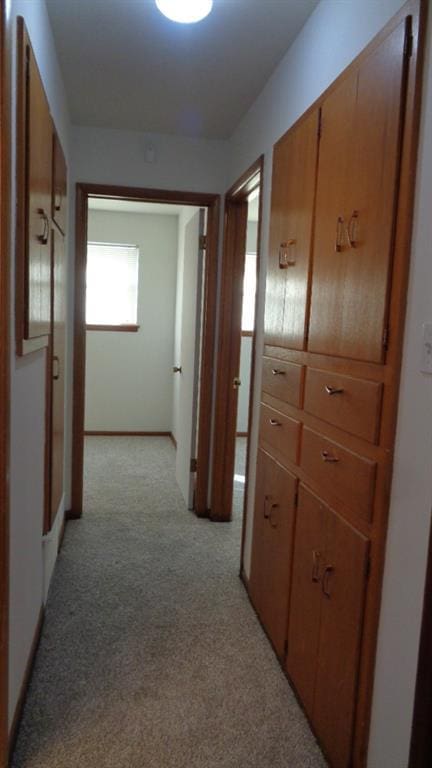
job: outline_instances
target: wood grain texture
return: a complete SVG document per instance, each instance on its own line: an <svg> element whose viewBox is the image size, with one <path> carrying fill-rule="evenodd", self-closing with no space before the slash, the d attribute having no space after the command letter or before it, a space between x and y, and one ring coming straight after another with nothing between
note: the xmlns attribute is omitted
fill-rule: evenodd
<svg viewBox="0 0 432 768"><path fill-rule="evenodd" d="M294 464L298 462L300 443L301 423L299 420L291 418L276 410L262 403L260 414L259 443L274 456L284 465L288 462Z"/></svg>
<svg viewBox="0 0 432 768"><path fill-rule="evenodd" d="M303 392L304 367L294 363L286 363L276 359L268 358L264 357L262 365L262 390L272 396L298 407L301 407Z"/></svg>

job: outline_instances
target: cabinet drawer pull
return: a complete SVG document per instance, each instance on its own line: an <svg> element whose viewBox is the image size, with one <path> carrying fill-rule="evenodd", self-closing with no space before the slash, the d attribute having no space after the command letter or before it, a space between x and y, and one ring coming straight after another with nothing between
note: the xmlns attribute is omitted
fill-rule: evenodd
<svg viewBox="0 0 432 768"><path fill-rule="evenodd" d="M317 550L312 550L312 581L316 583L320 582L320 574L319 576L321 552Z"/></svg>
<svg viewBox="0 0 432 768"><path fill-rule="evenodd" d="M331 454L328 451L325 450L321 451L321 456L324 462L332 463L336 463L339 462L339 458Z"/></svg>
<svg viewBox="0 0 432 768"><path fill-rule="evenodd" d="M60 361L58 356L54 355L52 359L53 376L53 380L57 380L56 381L60 379Z"/></svg>
<svg viewBox="0 0 432 768"><path fill-rule="evenodd" d="M269 422L272 427L278 427L282 426L282 423L273 418L271 418L270 417Z"/></svg>
<svg viewBox="0 0 432 768"><path fill-rule="evenodd" d="M278 520L274 518L273 514L275 510L279 509L279 504L275 503L272 503L270 508L269 521L272 527L276 529L278 525Z"/></svg>
<svg viewBox="0 0 432 768"><path fill-rule="evenodd" d="M342 250L343 226L344 220L342 216L338 216L337 221L336 231L335 246L335 252L341 252Z"/></svg>
<svg viewBox="0 0 432 768"><path fill-rule="evenodd" d="M275 368L272 368L272 373L274 376L279 375L285 375L286 372L283 370Z"/></svg>
<svg viewBox="0 0 432 768"><path fill-rule="evenodd" d="M343 388L339 388L333 387L329 385L325 385L325 390L328 395L342 394L345 390Z"/></svg>
<svg viewBox="0 0 432 768"><path fill-rule="evenodd" d="M322 580L322 593L329 599L331 595L329 587L330 587L329 578L331 574L334 570L333 566L327 565L324 569Z"/></svg>
<svg viewBox="0 0 432 768"><path fill-rule="evenodd" d="M350 248L355 248L357 244L357 224L359 213L357 210L354 210L348 223L347 230L347 237L349 244Z"/></svg>
<svg viewBox="0 0 432 768"><path fill-rule="evenodd" d="M38 213L43 221L44 227L42 235L37 235L38 242L45 246L48 242L49 230L49 221L48 217L43 209L38 209Z"/></svg>
<svg viewBox="0 0 432 768"><path fill-rule="evenodd" d="M271 496L267 495L265 495L264 498L264 517L265 519L269 519L270 515L270 511L268 511L268 504L271 500Z"/></svg>

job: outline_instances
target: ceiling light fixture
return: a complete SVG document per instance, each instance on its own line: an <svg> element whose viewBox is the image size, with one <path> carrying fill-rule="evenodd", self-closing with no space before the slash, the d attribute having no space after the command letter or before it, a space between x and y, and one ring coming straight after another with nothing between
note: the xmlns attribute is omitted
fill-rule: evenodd
<svg viewBox="0 0 432 768"><path fill-rule="evenodd" d="M180 23L195 23L203 19L209 14L212 9L213 4L213 0L155 0L156 5L161 13L171 20Z"/></svg>

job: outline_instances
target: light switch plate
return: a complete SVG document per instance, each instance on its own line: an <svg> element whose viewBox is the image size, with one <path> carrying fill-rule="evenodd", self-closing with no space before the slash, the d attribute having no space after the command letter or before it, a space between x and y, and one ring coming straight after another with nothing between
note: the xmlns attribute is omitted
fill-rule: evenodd
<svg viewBox="0 0 432 768"><path fill-rule="evenodd" d="M432 322L427 322L423 324L422 348L421 371L425 373L432 374Z"/></svg>

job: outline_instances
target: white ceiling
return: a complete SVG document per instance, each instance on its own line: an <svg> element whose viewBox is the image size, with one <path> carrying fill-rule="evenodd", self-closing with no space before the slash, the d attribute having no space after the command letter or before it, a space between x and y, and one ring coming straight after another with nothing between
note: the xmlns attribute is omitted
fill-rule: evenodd
<svg viewBox="0 0 432 768"><path fill-rule="evenodd" d="M203 21L190 25L175 24L162 16L152 0L46 0L67 92L73 123L78 124L223 139L228 138L255 98L316 5L319 0L214 0L213 12Z"/></svg>
<svg viewBox="0 0 432 768"><path fill-rule="evenodd" d="M106 198L99 198L89 197L88 206L89 210L99 210L124 213L130 213L168 215L179 215L184 206L173 204L164 204L143 202L131 200L122 200Z"/></svg>

